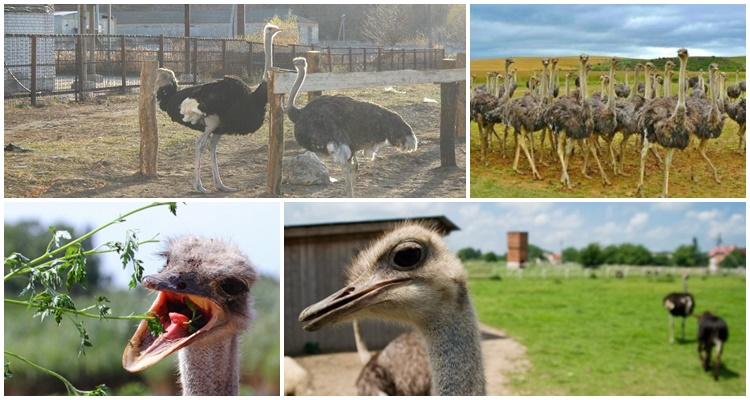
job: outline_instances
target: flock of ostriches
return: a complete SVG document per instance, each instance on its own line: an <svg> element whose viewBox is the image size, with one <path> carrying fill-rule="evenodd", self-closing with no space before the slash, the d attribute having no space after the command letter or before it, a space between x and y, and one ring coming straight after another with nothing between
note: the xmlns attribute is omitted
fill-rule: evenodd
<svg viewBox="0 0 750 400"><path fill-rule="evenodd" d="M233 191L237 189L225 186L220 176L217 158L217 144L224 134L248 135L260 129L266 118L268 100L267 85L268 72L273 66L273 39L281 31L276 25L268 24L264 27L264 41L265 63L261 82L254 90L237 77L228 76L213 82L180 89L174 71L160 67L156 80L156 95L159 106L173 121L203 133L196 139L194 170L194 190L201 192L207 192L201 181L201 161L206 145L210 145L211 170L214 186L221 191ZM373 103L357 100L344 96L318 96L301 109L293 105L306 76L307 61L302 57L292 60L298 75L289 96L288 116L295 125L295 139L306 150L330 156L345 169L345 187L347 196L353 196L357 165L356 153L362 151L371 154L373 158L380 147L390 144L405 152L416 151L418 142L413 130L397 113Z"/></svg>
<svg viewBox="0 0 750 400"><path fill-rule="evenodd" d="M633 135L640 143L640 171L636 195L642 195L646 159L650 152L663 167L663 197L668 196L669 171L674 151L686 149L694 137L698 142L697 150L711 169L716 183L720 182L718 172L706 153L706 147L710 140L720 137L727 116L739 124L739 140L738 151L744 151L745 129L745 81L740 82L737 74L735 83L727 87L726 76L715 63L710 65L707 83L703 72L688 79L687 71L688 53L687 49L679 49L677 53L679 59L678 88L676 96L671 94L674 62L667 61L662 75L657 74L657 68L650 62L635 65L635 85L623 84L615 84L615 74L618 63L617 58L611 58L609 74L601 77L601 91L589 96L587 77L591 68L588 56L581 55L575 91L569 85L571 73L565 75L564 94L560 89L557 59L543 58L541 77L531 76L527 83L528 91L521 97L512 97L518 85L517 73L508 71L514 60L506 59L504 76L494 73L488 75L488 84L473 88L471 99L471 118L477 122L480 134L481 161L487 166L492 136L499 137L494 128L494 124L504 124L504 134L501 145L503 158L509 129L513 129L516 144L512 169L517 172L521 151L526 156L534 179L541 179L536 161L546 165L544 144L547 137L561 167L560 182L568 188L572 187L570 172L570 157L577 143L584 157L582 173L587 178L589 156L594 159L604 185L611 184L599 158L600 151L609 156L612 174L626 176L623 166L627 142ZM535 132L541 132L540 145L535 151L534 138ZM653 146L665 148L666 154L663 159ZM619 133L621 139L618 152L614 140ZM639 71L643 71L644 83L638 83ZM602 149L600 138L607 144Z"/></svg>

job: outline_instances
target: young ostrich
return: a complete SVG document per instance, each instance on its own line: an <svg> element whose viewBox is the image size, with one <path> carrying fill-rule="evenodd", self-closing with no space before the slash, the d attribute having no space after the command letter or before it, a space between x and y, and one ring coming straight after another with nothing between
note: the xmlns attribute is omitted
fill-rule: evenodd
<svg viewBox="0 0 750 400"><path fill-rule="evenodd" d="M255 269L245 255L235 246L220 240L203 238L190 235L170 240L162 255L166 260L165 267L159 273L143 277L142 286L159 293L149 311L157 317L165 331L156 336L149 330L147 321L142 321L124 350L122 362L125 369L130 372L136 372L146 369L174 352L178 352L180 377L183 395L239 395L239 337L248 327L253 315L252 301L250 289L256 278Z"/></svg>
<svg viewBox="0 0 750 400"><path fill-rule="evenodd" d="M669 316L669 342L674 344L674 318L678 317L682 318L681 327L681 339L684 340L685 336L685 319L692 314L695 306L694 296L688 292L687 284L688 276L684 274L683 279L683 291L670 293L664 297L662 303L664 307L668 312Z"/></svg>
<svg viewBox="0 0 750 400"><path fill-rule="evenodd" d="M297 108L294 104L306 75L307 63L305 58L299 57L292 60L298 74L290 92L286 111L289 118L294 124L295 139L306 150L331 156L334 161L343 166L345 173L345 188L347 196L353 197L357 167L356 152L362 150L371 154L373 161L380 147L389 144L404 152L412 152L417 150L418 140L412 129L399 114L373 103L357 100L344 96L320 96L311 101L304 108Z"/></svg>
<svg viewBox="0 0 750 400"><path fill-rule="evenodd" d="M423 396L430 395L431 385L431 374L426 344L423 336L415 331L404 333L392 340L385 348L373 355L370 354L360 334L358 320L352 322L357 350L361 361L365 364L356 380L357 394L361 396L380 396L384 395L393 396L399 395L416 396Z"/></svg>
<svg viewBox="0 0 750 400"><path fill-rule="evenodd" d="M224 185L219 172L216 149L222 135L229 134L245 135L257 131L264 123L267 106L267 72L273 65L273 37L281 31L276 25L265 24L264 31L265 64L260 85L253 90L237 77L227 76L219 80L178 90L178 83L173 71L162 67L158 71L155 86L157 91L156 95L160 109L166 112L172 120L191 129L204 132L196 139L194 169L194 189L199 192L206 192L201 179L201 158L205 147L209 142L213 183L219 191L235 191L236 189Z"/></svg>
<svg viewBox="0 0 750 400"><path fill-rule="evenodd" d="M386 235L359 254L350 267L348 284L337 292L302 311L299 317L305 330L312 331L342 321L368 317L408 323L416 327L426 340L432 375L431 393L442 395L485 395L485 385L479 332L473 308L468 295L466 272L457 257L446 247L439 234L418 224L405 224Z"/></svg>
<svg viewBox="0 0 750 400"><path fill-rule="evenodd" d="M721 368L721 357L724 345L728 339L729 333L727 323L721 318L707 311L698 317L698 333L697 337L698 343L698 350L704 370L708 371L712 370L711 363L712 350L714 346L717 348L716 359L713 365L713 376L715 380L719 379Z"/></svg>

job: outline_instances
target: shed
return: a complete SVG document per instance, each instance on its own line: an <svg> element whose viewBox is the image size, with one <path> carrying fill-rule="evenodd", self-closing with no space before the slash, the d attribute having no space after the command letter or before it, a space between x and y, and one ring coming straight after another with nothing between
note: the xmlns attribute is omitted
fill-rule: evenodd
<svg viewBox="0 0 750 400"><path fill-rule="evenodd" d="M511 231L507 233L508 254L507 255L507 268L524 268L528 260L528 232L521 232Z"/></svg>
<svg viewBox="0 0 750 400"><path fill-rule="evenodd" d="M6 66L4 74L4 91L5 95L27 92L31 85L31 39L25 36L17 37L10 37L6 36L4 44L4 65ZM38 5L21 5L5 4L4 9L4 34L54 34L54 6L42 4ZM54 61L55 39L50 37L39 37L37 41L37 90L45 91L54 89L56 74L54 67Z"/></svg>
<svg viewBox="0 0 750 400"><path fill-rule="evenodd" d="M284 226L284 350L286 355L295 355L304 354L312 348L325 353L332 352L352 351L356 350L351 324L343 324L314 332L305 332L296 318L303 309L342 288L344 284L344 271L354 257L374 240L404 221L419 221L429 224L445 235L459 228L445 216L428 216L406 219L388 219L350 222ZM363 321L361 332L369 349L381 349L394 338L410 328L380 321Z"/></svg>

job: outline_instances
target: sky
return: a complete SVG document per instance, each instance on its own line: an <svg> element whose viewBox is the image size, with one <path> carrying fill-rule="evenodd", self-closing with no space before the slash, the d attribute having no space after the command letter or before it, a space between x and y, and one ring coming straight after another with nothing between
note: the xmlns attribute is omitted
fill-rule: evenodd
<svg viewBox="0 0 750 400"><path fill-rule="evenodd" d="M445 215L461 228L446 238L448 246L454 251L468 246L502 254L507 251L506 232L510 230L529 231L529 242L550 251L557 251L569 246L582 247L594 241L604 245L626 242L643 244L653 251L670 251L682 244L689 244L695 235L703 251L712 248L720 234L724 244L734 244L745 248L745 203L636 202L622 203L549 202L529 203L493 203L489 202L459 203L404 202L396 203L295 203L285 204L285 225L331 222L358 221L366 219L417 217L422 216Z"/></svg>
<svg viewBox="0 0 750 400"><path fill-rule="evenodd" d="M514 56L567 56L585 53L592 55L612 55L622 57L642 58L675 57L677 48L686 47L692 56L737 56L745 54L745 5L682 5L676 4L654 5L471 5L471 59Z"/></svg>
<svg viewBox="0 0 750 400"><path fill-rule="evenodd" d="M176 218L164 207L152 208L127 218L126 222L109 227L93 237L94 247L113 240L124 241L127 229L136 229L139 239L144 240L157 235L159 240L190 233L210 237L226 239L238 245L256 267L260 273L278 279L280 272L280 205L273 203L254 203L190 201L178 204ZM79 235L87 227L96 227L132 210L151 203L142 201L82 201L78 202L46 200L17 202L5 201L5 223L12 223L21 220L38 220L48 226L62 221L74 227ZM102 271L111 277L114 287L126 288L132 269L124 271L116 254L106 254L101 257ZM163 259L155 254L164 248L162 243L142 245L138 254L144 262L145 275L157 272L164 264Z"/></svg>

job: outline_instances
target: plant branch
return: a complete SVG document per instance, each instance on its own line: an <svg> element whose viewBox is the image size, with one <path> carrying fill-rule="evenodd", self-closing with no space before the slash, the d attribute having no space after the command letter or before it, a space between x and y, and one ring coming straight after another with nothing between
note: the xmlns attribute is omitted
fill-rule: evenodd
<svg viewBox="0 0 750 400"><path fill-rule="evenodd" d="M78 315L84 317L96 319L126 320L139 320L156 318L151 315L136 315L116 316L95 314L84 312L97 306L93 305L80 310L50 306L46 308L54 310L59 310L68 313ZM5 303L16 305L21 305L29 307L36 307L40 304L29 301L25 301L10 299L4 299Z"/></svg>
<svg viewBox="0 0 750 400"><path fill-rule="evenodd" d="M85 391L77 388L67 379L58 373L35 363L24 357L9 351L4 351L5 355L15 358L33 367L58 379L64 384L69 395L106 395L106 387L102 385L91 391Z"/></svg>

